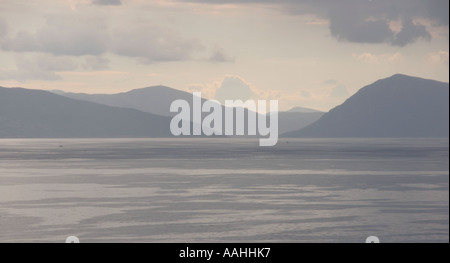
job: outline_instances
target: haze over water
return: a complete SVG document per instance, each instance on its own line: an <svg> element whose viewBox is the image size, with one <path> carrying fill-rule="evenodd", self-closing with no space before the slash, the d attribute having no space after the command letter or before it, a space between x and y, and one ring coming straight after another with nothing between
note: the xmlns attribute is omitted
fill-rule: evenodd
<svg viewBox="0 0 450 263"><path fill-rule="evenodd" d="M82 242L357 242L364 242L366 237L373 235L378 236L382 242L449 242L449 140L443 139L281 139L276 147L258 147L258 140L236 139L41 139L37 140L0 140L0 242L64 242L66 237L73 235L78 236Z"/></svg>

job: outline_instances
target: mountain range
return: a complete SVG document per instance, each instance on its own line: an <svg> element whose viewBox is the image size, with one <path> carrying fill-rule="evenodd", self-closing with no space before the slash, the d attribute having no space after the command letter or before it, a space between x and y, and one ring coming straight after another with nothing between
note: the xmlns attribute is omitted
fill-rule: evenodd
<svg viewBox="0 0 450 263"><path fill-rule="evenodd" d="M170 104L175 100L181 99L192 103L192 94L162 86L156 86L115 94L80 94L57 91L52 92L19 88L0 88L0 138L82 138L151 137L173 137L169 130L171 118L177 113L170 113ZM449 137L449 84L442 82L397 74L364 87L340 105L325 113L305 108L297 107L289 111L279 113L279 133L287 137Z"/></svg>
<svg viewBox="0 0 450 263"><path fill-rule="evenodd" d="M283 135L287 137L449 137L449 84L436 81L398 74L391 77L377 81L371 85L365 86L341 105L334 108L322 116L319 120L305 128Z"/></svg>
<svg viewBox="0 0 450 263"><path fill-rule="evenodd" d="M60 95L74 99L87 101L117 107L130 108L157 115L172 117L178 113L170 113L170 107L171 103L176 100L184 100L188 102L192 108L192 94L187 92L181 91L164 86L153 86L151 87L137 89L126 92L114 94L96 94L74 93L68 93L57 90L52 92ZM279 134L285 133L301 129L317 121L324 113L316 110L301 107L297 107L287 112L279 112ZM202 114L204 118L208 114ZM226 113L223 107L222 112ZM245 115L249 113L246 110ZM202 104L205 100L205 99L202 100ZM224 122L222 126L224 127Z"/></svg>
<svg viewBox="0 0 450 263"><path fill-rule="evenodd" d="M127 137L168 137L168 129L171 119L167 117L146 113L134 109L113 107L90 102L71 99L45 91L16 88L6 88L0 87L0 138L104 138Z"/></svg>

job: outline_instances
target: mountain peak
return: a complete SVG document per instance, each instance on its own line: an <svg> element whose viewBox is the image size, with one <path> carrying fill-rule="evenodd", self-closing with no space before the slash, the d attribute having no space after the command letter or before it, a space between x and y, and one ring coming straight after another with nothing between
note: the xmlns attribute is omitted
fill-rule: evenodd
<svg viewBox="0 0 450 263"><path fill-rule="evenodd" d="M155 92L161 93L162 92L166 93L175 92L184 92L167 86L161 85L157 85L155 86L149 86L147 87L134 89L126 92L121 93L124 94L137 93L141 93L146 92L144 93L150 92L154 93Z"/></svg>
<svg viewBox="0 0 450 263"><path fill-rule="evenodd" d="M287 111L287 112L291 112L306 113L320 112L322 112L314 109L312 109L298 106L296 107L295 107Z"/></svg>
<svg viewBox="0 0 450 263"><path fill-rule="evenodd" d="M397 74L391 77L383 79L364 87L342 104L329 111L317 122L299 131L286 135L288 136L297 137L449 137L449 84L432 80Z"/></svg>
<svg viewBox="0 0 450 263"><path fill-rule="evenodd" d="M404 74L399 73L395 74L390 77L388 77L388 79L391 78L416 78L418 77L411 76Z"/></svg>
<svg viewBox="0 0 450 263"><path fill-rule="evenodd" d="M401 84L406 88L408 88L408 85L412 85L414 87L425 85L428 83L434 82L438 82L439 81L424 78L411 76L403 74L396 74L384 79L382 79L368 86L371 86L378 83L379 82L386 82L394 84Z"/></svg>

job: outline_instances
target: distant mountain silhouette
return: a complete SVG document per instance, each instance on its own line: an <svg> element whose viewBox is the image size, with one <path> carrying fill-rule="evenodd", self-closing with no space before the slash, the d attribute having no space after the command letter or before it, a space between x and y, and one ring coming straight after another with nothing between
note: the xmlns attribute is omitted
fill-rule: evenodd
<svg viewBox="0 0 450 263"><path fill-rule="evenodd" d="M322 112L314 109L313 109L302 107L298 107L300 106L296 107L295 107L287 111L287 112L291 112L308 113L315 113Z"/></svg>
<svg viewBox="0 0 450 263"><path fill-rule="evenodd" d="M151 87L137 89L126 92L115 94L95 94L73 93L67 93L60 91L53 91L53 92L70 98L87 101L117 107L130 108L139 110L145 112L163 116L169 116L171 117L177 114L170 112L170 106L173 101L180 99L188 101L192 101L192 94L167 87L163 86L153 86Z"/></svg>
<svg viewBox="0 0 450 263"><path fill-rule="evenodd" d="M53 92L70 98L87 101L112 106L136 109L145 112L160 115L173 117L178 113L171 113L169 109L172 102L179 99L188 101L192 109L192 94L187 92L181 91L164 86L153 86L140 89L137 89L122 93L114 94L94 94L72 93L67 93L60 91L53 91ZM298 107L288 112L279 112L279 132L284 133L297 130L303 128L319 119L323 114L322 112L306 108ZM208 114L201 114L204 117ZM206 101L203 98L202 102ZM223 114L226 111L222 110Z"/></svg>
<svg viewBox="0 0 450 263"><path fill-rule="evenodd" d="M449 84L436 81L398 74L378 81L361 89L341 105L336 107L324 115L316 122L303 129L282 135L288 137L449 137Z"/></svg>
<svg viewBox="0 0 450 263"><path fill-rule="evenodd" d="M99 138L130 137L172 137L169 128L170 118L142 112L137 110L113 107L68 98L45 91L16 88L6 88L0 87L0 138Z"/></svg>
<svg viewBox="0 0 450 263"><path fill-rule="evenodd" d="M320 119L324 114L323 112L294 112L289 111L287 112L279 112L279 133L282 134L298 130L304 128Z"/></svg>

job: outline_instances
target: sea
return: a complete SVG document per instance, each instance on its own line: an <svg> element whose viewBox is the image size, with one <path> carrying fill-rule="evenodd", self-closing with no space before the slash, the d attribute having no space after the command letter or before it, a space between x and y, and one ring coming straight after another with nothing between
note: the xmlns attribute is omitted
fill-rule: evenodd
<svg viewBox="0 0 450 263"><path fill-rule="evenodd" d="M369 236L377 236L381 243L449 242L449 139L280 139L275 147L260 147L257 139L192 139L0 139L0 242L63 243L69 235L78 237L81 243L112 242L185 243L235 242L244 243L364 243Z"/></svg>

